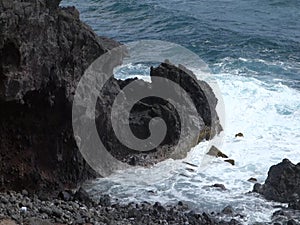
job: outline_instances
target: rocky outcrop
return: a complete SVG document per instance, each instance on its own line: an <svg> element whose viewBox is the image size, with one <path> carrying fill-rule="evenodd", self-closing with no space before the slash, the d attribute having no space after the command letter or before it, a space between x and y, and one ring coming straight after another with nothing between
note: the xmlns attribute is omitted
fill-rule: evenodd
<svg viewBox="0 0 300 225"><path fill-rule="evenodd" d="M188 205L180 201L176 204L167 206L163 205L158 202L154 203L147 202L122 204L116 201L112 204L110 196L106 195L98 196L98 199L90 199L86 201L78 200L70 200L66 201L61 199L53 199L49 201L42 200L37 197L30 198L19 193L11 192L7 193L0 193L0 208L0 225L14 225L18 224L39 225L54 225L77 224L85 225L96 224L117 224L121 225L136 224L175 224L212 225L228 225L241 224L237 220L229 218L225 221L217 216L220 213L202 213L191 210ZM20 210L22 206L24 210L20 214Z"/></svg>
<svg viewBox="0 0 300 225"><path fill-rule="evenodd" d="M115 47L118 43L104 38L100 38L86 25L79 20L79 13L74 7L62 8L58 7L60 1L44 0L37 1L33 0L18 1L2 0L0 4L1 29L0 36L0 162L0 184L2 189L13 189L20 190L24 188L42 193L49 190L57 190L63 187L71 187L83 181L96 175L85 162L78 151L73 137L71 121L72 98L78 81L87 67L98 57L109 49Z"/></svg>
<svg viewBox="0 0 300 225"><path fill-rule="evenodd" d="M300 209L300 197L299 199L300 193L300 162L296 165L291 162L287 159L285 159L280 163L271 167L268 173L268 177L263 185L256 183L253 191L262 194L266 199L271 200L287 203L289 203L290 207L296 209Z"/></svg>
<svg viewBox="0 0 300 225"><path fill-rule="evenodd" d="M184 158L189 150L201 141L211 139L222 130L216 111L217 99L212 90L207 83L198 81L193 73L182 66L177 66L167 63L163 63L155 68L151 68L150 74L152 83L137 79L117 80L118 86L112 81L109 86L110 94L111 98L99 98L97 109L99 117L96 121L98 126L98 132L107 149L117 158L132 165L141 165L146 166L163 160L169 158L179 159ZM164 99L152 96L144 98L134 104L130 116L130 126L134 135L140 139L145 139L150 136L149 123L151 119L157 117L161 118L166 122L167 128L166 134L164 140L156 147L148 151L135 151L123 145L115 135L110 120L110 108L106 114L103 105L111 105L115 97L119 92L123 92L123 88L133 82L136 82L138 92L148 93L157 92L154 90L164 89L168 90L168 94L177 101L171 103L168 98ZM186 105L182 109L183 118L180 118L177 111L179 105L184 105L181 95L181 90L174 88L171 82L176 83L188 93L193 103L192 105ZM132 103L132 97L136 94L130 91L124 93L127 105ZM128 122L122 116L118 115L117 120L124 124ZM191 112L193 106L195 106L197 113L196 118ZM157 82L157 77L166 79L164 83ZM199 136L203 131L207 132L205 136ZM184 137L184 141L180 143L181 137ZM183 120L186 124L185 127L182 126Z"/></svg>
<svg viewBox="0 0 300 225"><path fill-rule="evenodd" d="M2 0L0 4L1 29L0 38L0 159L0 183L1 189L27 190L41 194L48 194L67 188L72 188L84 180L97 176L82 157L75 142L72 129L72 103L77 85L84 72L95 59L120 44L107 38L99 37L86 25L79 20L79 13L74 7L62 8L58 6L60 1L41 0L37 1L33 0L16 1ZM149 137L149 121L155 117L161 117L167 124L167 134L159 146L146 152L138 152L124 146L115 136L111 123L111 106L119 92L123 92L124 87L137 79L130 79L123 81L111 78L99 96L96 108L97 112L96 122L99 135L109 152L119 160L132 165L147 165L158 162L170 157L177 158L183 158L188 150L200 141L211 138L222 130L216 111L217 98L207 83L198 81L193 73L185 68L164 63L159 66L151 69L152 84L138 79L140 89L145 91L157 88L166 88L180 99L180 93L169 85L161 87L155 81L154 77L166 78L176 83L186 91L192 100L197 110L197 117L189 116L190 106L183 108L187 125L185 129L181 129L181 121L175 108L182 103L170 104L167 99L162 99L153 97L145 98L136 103L131 111L130 120L130 126L136 137L143 139ZM176 148L181 134L186 137L185 141L180 143L180 148ZM131 100L129 95L124 93L129 104ZM119 120L124 123L128 123L120 117ZM175 149L181 150L174 153Z"/></svg>

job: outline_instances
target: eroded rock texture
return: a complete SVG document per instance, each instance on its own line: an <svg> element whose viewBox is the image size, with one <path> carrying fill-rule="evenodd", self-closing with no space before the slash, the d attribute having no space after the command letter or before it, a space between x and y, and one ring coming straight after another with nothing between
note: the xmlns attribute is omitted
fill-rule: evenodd
<svg viewBox="0 0 300 225"><path fill-rule="evenodd" d="M285 159L278 164L271 167L268 173L268 177L263 185L257 184L254 187L254 191L259 193L263 195L266 199L271 200L282 202L289 203L291 208L300 209L300 162L296 165L287 159Z"/></svg>
<svg viewBox="0 0 300 225"><path fill-rule="evenodd" d="M151 83L136 79L138 78L117 81L118 85L110 84L110 90L111 98L100 98L98 102L98 110L100 111L98 119L98 131L107 149L119 160L134 165L141 165L146 166L169 158L178 159L184 158L189 150L201 141L211 139L222 130L216 110L217 100L213 91L208 84L202 81L198 81L193 73L182 66L178 67L168 63L163 63L156 67L150 70ZM151 119L158 117L163 119L166 123L167 129L165 137L159 146L147 151L135 151L123 145L116 137L110 122L110 117L111 109L103 109L102 105L112 105L116 95L121 92L125 96L126 102L123 104L130 104L138 93L149 93L147 96L136 103L130 112L130 127L134 135L140 139L147 139L151 134L149 127ZM119 121L119 129L124 140L126 140L128 133L122 131L122 125L128 122L126 118L122 115L118 114L115 120ZM159 93L163 88L167 97L164 99L156 96L152 96L151 93ZM189 96L191 100L191 104L186 104L186 99L182 97L182 92L186 92ZM133 82L137 82L135 89L131 88L123 89ZM180 109L183 116L181 119L177 110ZM167 82L156 80L157 77L162 78ZM196 114L192 114L192 107L195 107ZM159 131L160 127L156 127L153 132ZM174 87L174 83L178 85L179 88Z"/></svg>
<svg viewBox="0 0 300 225"><path fill-rule="evenodd" d="M73 136L71 122L72 96L78 81L87 67L94 60L108 49L118 45L118 43L99 38L89 27L80 21L78 12L74 7L64 8L57 7L60 1L44 0L36 1L30 0L22 1L0 0L1 29L0 36L0 140L1 163L0 168L1 187L7 189L20 189L24 188L35 191L53 190L68 186L72 186L95 175L82 158L77 148Z"/></svg>

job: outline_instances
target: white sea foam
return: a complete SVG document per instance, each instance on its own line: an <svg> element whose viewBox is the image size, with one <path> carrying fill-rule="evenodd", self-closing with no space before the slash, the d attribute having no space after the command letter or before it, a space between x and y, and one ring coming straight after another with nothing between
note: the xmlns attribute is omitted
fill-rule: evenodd
<svg viewBox="0 0 300 225"><path fill-rule="evenodd" d="M284 158L288 158L295 163L300 162L300 92L279 83L273 83L263 82L252 77L238 76L230 74L219 74L214 76L218 82L224 100L226 121L223 143L221 150L236 162L235 167L219 159L204 155L208 145L205 141L192 149L185 161L198 165L194 172L187 171L186 167L193 168L179 161L168 160L149 168L137 168L120 172L109 177L95 181L89 186L91 193L95 194L102 193L108 193L122 201L159 201L165 203L173 203L179 200L187 201L194 209L206 211L219 211L227 205L232 205L236 211L247 216L243 218L236 218L247 224L268 221L275 210L272 205L279 203L269 202L254 194L245 194L253 189L253 183L246 181L251 177L257 178L258 182L263 183L266 178L269 167L280 162ZM224 184L228 190L224 191L206 187L216 183ZM242 131L244 138L235 138L235 134Z"/></svg>

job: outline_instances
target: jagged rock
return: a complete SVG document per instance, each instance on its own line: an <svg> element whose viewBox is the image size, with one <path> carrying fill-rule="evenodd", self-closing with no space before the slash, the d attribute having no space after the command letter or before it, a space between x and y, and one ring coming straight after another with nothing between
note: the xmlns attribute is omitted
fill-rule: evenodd
<svg viewBox="0 0 300 225"><path fill-rule="evenodd" d="M227 162L231 164L231 165L235 165L235 161L232 159L226 159L228 160L224 160L224 162Z"/></svg>
<svg viewBox="0 0 300 225"><path fill-rule="evenodd" d="M150 75L153 82L149 83L136 78L124 80L118 80L118 86L112 85L107 87L111 94L111 98L103 98L98 101L97 109L100 116L96 119L98 128L98 132L106 147L114 157L131 165L139 165L146 166L163 160L169 158L180 159L186 157L187 152L198 143L193 140L198 139L198 134L203 130L208 128L214 131L210 137L211 138L221 130L221 127L215 109L217 100L213 92L205 82L195 81L196 77L191 72L187 72L182 66L179 68L173 65L163 63L155 68L151 68ZM144 140L150 136L149 123L152 118L160 117L166 122L167 127L167 131L164 139L159 146L150 150L145 152L135 151L123 145L115 136L110 120L110 113L106 114L104 109L100 106L105 105L111 105L114 100L114 96L121 92L125 97L126 101L122 104L128 104L132 101L132 96L136 96L136 92L147 93L157 92L162 89L167 90L170 97L176 98L177 102L171 104L167 99L162 99L151 95L139 101L133 106L130 116L130 126L133 133L137 138ZM183 113L185 116L184 120L188 124L185 128L181 129L181 121L175 106L182 105L182 101L181 92L175 88L168 82L162 84L155 79L156 77L167 78L166 81L171 80L176 83L185 90L190 96L197 111L197 116L190 115L192 106L186 106ZM124 88L134 81L137 86L134 93L129 89L124 90ZM123 115L117 115L116 119L121 124L126 124L127 122ZM119 129L125 140L127 133ZM184 141L179 143L180 136ZM103 116L107 118L104 121Z"/></svg>
<svg viewBox="0 0 300 225"><path fill-rule="evenodd" d="M243 133L240 132L240 133L235 134L235 137L244 137Z"/></svg>
<svg viewBox="0 0 300 225"><path fill-rule="evenodd" d="M155 68L151 68L150 73L151 77L159 76L170 80L180 85L190 96L200 116L203 120L206 127L202 127L202 128L199 132L205 129L210 129L210 134L208 140L212 138L222 130L216 110L216 106L218 101L212 89L206 82L197 80L196 76L188 69L181 65L178 67L166 63L162 63L159 67Z"/></svg>
<svg viewBox="0 0 300 225"><path fill-rule="evenodd" d="M295 165L287 159L285 159L280 163L271 167L268 173L268 177L263 185L255 184L253 191L262 194L266 199L271 200L293 204L293 202L299 201L300 191L300 163Z"/></svg>
<svg viewBox="0 0 300 225"><path fill-rule="evenodd" d="M226 155L217 148L218 147L212 146L207 153L209 155L217 157L228 158L228 156Z"/></svg>
<svg viewBox="0 0 300 225"><path fill-rule="evenodd" d="M246 181L253 182L257 182L257 179L253 177L250 178Z"/></svg>

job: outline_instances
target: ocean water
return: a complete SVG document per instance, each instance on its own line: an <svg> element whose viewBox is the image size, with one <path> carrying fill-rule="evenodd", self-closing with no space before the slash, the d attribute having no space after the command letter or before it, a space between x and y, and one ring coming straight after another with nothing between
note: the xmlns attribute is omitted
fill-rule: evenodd
<svg viewBox="0 0 300 225"><path fill-rule="evenodd" d="M134 201L159 201L167 204L182 200L188 203L192 208L202 211L219 211L230 203L238 213L245 215L245 218L236 218L246 224L270 221L272 213L276 210L273 206L279 204L265 200L259 196L247 193L253 189L253 184L246 180L254 176L261 184L266 178L269 167L280 162L284 158L288 158L295 163L300 162L300 0L266 0L262 1L228 0L180 0L142 0L138 1L88 0L63 0L62 5L75 5L81 13L81 19L91 26L99 35L111 37L124 43L146 39L167 41L181 45L194 52L208 65L212 76L218 84L225 106L225 122L221 150L236 162L235 167L221 160L204 155L209 143L204 142L192 149L185 161L198 165L194 172L186 171L187 166L180 160L168 160L149 168L137 168L119 172L109 177L94 181L88 185L89 191L96 196L100 193L107 193L123 202ZM138 75L146 79L150 69L144 64L128 65L127 70L129 75ZM215 183L223 183L228 190L222 191L206 187ZM242 131L244 138L236 139L233 135Z"/></svg>

